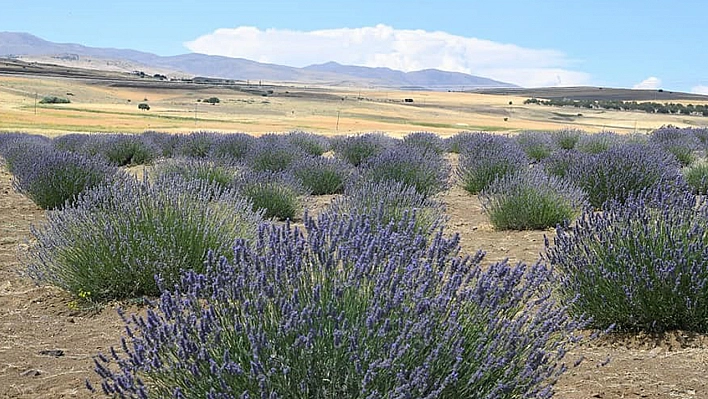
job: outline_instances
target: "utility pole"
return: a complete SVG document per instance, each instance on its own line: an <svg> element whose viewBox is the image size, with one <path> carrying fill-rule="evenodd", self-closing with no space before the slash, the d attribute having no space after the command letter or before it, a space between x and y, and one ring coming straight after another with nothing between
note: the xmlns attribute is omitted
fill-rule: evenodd
<svg viewBox="0 0 708 399"><path fill-rule="evenodd" d="M338 128L340 116L340 111L337 111L337 115L336 128L336 132L338 132Z"/></svg>

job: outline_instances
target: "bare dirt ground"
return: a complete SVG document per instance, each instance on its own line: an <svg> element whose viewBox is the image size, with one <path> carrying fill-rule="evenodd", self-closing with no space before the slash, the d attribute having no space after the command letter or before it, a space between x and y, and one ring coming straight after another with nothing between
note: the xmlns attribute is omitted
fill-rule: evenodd
<svg viewBox="0 0 708 399"><path fill-rule="evenodd" d="M68 307L72 298L58 289L35 286L32 281L19 275L23 268L17 252L30 236L29 227L42 221L44 213L28 199L14 192L11 186L11 176L5 171L0 171L0 398L98 398L83 387L85 379L97 380L92 370L92 356L99 352L107 352L110 346L118 344L123 326L112 304L98 312L76 311ZM708 340L705 336L678 332L660 336L632 335L611 335L598 342L580 345L566 357L569 364L582 355L585 361L565 374L557 385L555 397L573 399L596 398L672 398L693 399L708 398ZM475 252L478 248L487 251L487 261L496 261L507 257L514 261L535 262L543 249L543 235L552 235L553 231L499 232L492 229L482 211L477 198L466 194L460 188L454 187L441 197L448 209L450 230L460 232L464 252ZM316 207L324 206L330 198L314 198L308 205ZM140 310L129 307L129 313Z"/></svg>

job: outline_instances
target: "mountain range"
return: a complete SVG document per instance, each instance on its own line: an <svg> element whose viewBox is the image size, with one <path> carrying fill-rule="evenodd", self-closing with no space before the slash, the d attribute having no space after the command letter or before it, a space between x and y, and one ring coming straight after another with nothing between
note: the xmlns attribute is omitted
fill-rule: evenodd
<svg viewBox="0 0 708 399"><path fill-rule="evenodd" d="M406 72L385 68L377 68L343 65L333 62L299 68L274 64L262 63L246 59L191 53L173 56L162 56L130 49L98 48L69 43L54 43L27 33L13 32L0 32L0 57L9 57L32 61L49 61L56 64L110 70L157 72L162 74L196 76L249 81L262 80L267 81L309 83L350 86L382 87L427 90L465 90L485 88L510 88L519 87L512 84L467 74L430 69L410 72Z"/></svg>

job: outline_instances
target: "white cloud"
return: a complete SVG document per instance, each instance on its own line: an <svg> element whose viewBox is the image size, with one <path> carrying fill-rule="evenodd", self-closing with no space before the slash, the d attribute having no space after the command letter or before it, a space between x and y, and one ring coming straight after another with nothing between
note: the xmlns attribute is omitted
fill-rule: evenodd
<svg viewBox="0 0 708 399"><path fill-rule="evenodd" d="M656 77L648 77L648 78L638 83L633 86L633 89L658 89L660 88L662 83L661 79L660 79Z"/></svg>
<svg viewBox="0 0 708 399"><path fill-rule="evenodd" d="M231 29L220 29L184 44L192 52L249 59L261 62L281 64L299 67L332 61L343 64L376 67L385 67L406 71L434 68L448 71L468 73L525 86L567 86L589 84L590 78L589 74L568 69L574 62L561 52L554 50L525 48L516 45L454 35L442 31L402 30L379 24L373 27L348 28L308 31L273 29L262 30L258 28L244 26Z"/></svg>
<svg viewBox="0 0 708 399"><path fill-rule="evenodd" d="M708 95L708 86L704 85L697 85L699 86L694 86L691 90L691 92L697 94Z"/></svg>

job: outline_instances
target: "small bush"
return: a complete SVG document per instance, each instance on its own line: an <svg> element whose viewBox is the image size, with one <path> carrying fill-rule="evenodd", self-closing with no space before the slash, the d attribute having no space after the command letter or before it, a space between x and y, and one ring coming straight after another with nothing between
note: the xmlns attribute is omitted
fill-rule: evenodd
<svg viewBox="0 0 708 399"><path fill-rule="evenodd" d="M480 200L485 211L489 216L491 224L498 230L520 230L543 229L556 226L565 222L574 220L586 205L584 192L564 179L546 175L543 171L536 169L528 171L521 171L509 174L496 180L480 194Z"/></svg>
<svg viewBox="0 0 708 399"><path fill-rule="evenodd" d="M179 136L179 140L175 148L174 154L185 157L200 158L204 158L209 155L215 142L220 135L216 133L201 131L199 132L193 132L187 135Z"/></svg>
<svg viewBox="0 0 708 399"><path fill-rule="evenodd" d="M361 165L363 177L376 182L400 182L406 185L414 187L418 192L426 196L434 195L447 189L450 171L449 163L439 154L412 147L404 144L395 146L369 159Z"/></svg>
<svg viewBox="0 0 708 399"><path fill-rule="evenodd" d="M477 135L482 134L481 132L477 132L461 131L454 135L444 139L446 145L447 151L451 153L460 154L467 145L468 142L473 142L477 139Z"/></svg>
<svg viewBox="0 0 708 399"><path fill-rule="evenodd" d="M683 169L682 172L686 182L694 194L703 195L708 195L708 163L703 162L701 163L696 163Z"/></svg>
<svg viewBox="0 0 708 399"><path fill-rule="evenodd" d="M216 136L213 142L211 149L210 158L221 159L231 162L243 161L254 148L256 144L256 138L244 133L230 133Z"/></svg>
<svg viewBox="0 0 708 399"><path fill-rule="evenodd" d="M104 391L119 397L252 398L442 398L551 398L554 384L565 369L563 356L578 338L576 330L585 326L569 318L566 310L553 302L550 290L551 270L541 266L497 264L481 269L481 256L457 258L457 239L438 234L431 241L402 224L401 230L372 229L369 218L332 219L325 215L316 221L306 220L305 234L288 226L263 228L255 245L237 240L231 260L211 256L205 273L186 272L179 287L166 285L156 309L148 309L147 316L123 315L127 334L120 347L95 357L95 369Z"/></svg>
<svg viewBox="0 0 708 399"><path fill-rule="evenodd" d="M91 152L104 158L109 163L116 166L143 165L152 163L157 157L159 153L158 147L145 139L139 136L123 134L111 134L107 135L94 136L95 147Z"/></svg>
<svg viewBox="0 0 708 399"><path fill-rule="evenodd" d="M156 165L154 171L149 172L151 175L162 176L179 176L187 181L200 180L223 187L230 187L233 183L237 176L238 171L236 167L202 158L173 158L160 163Z"/></svg>
<svg viewBox="0 0 708 399"><path fill-rule="evenodd" d="M316 134L299 131L292 131L286 137L286 141L290 144L302 150L306 154L313 156L320 156L330 150L330 142L326 137Z"/></svg>
<svg viewBox="0 0 708 399"><path fill-rule="evenodd" d="M624 144L609 149L594 156L580 158L568 174L568 178L580 187L587 193L590 204L597 209L602 209L603 204L609 200L616 200L621 202L632 194L636 194L644 189L660 185L684 184L680 179L679 167L674 157L656 146L636 144Z"/></svg>
<svg viewBox="0 0 708 399"><path fill-rule="evenodd" d="M581 134L574 148L581 152L591 154L598 154L604 152L613 147L623 143L623 138L615 132L604 131L606 132Z"/></svg>
<svg viewBox="0 0 708 399"><path fill-rule="evenodd" d="M671 127L663 127L652 132L649 141L657 145L674 156L682 166L688 166L695 160L696 154L702 147L701 142L691 129L683 129Z"/></svg>
<svg viewBox="0 0 708 399"><path fill-rule="evenodd" d="M305 157L294 162L289 169L293 176L300 180L306 189L313 195L318 195L339 194L343 192L345 186L356 174L356 168L350 164L335 158L313 157Z"/></svg>
<svg viewBox="0 0 708 399"><path fill-rule="evenodd" d="M438 135L431 132L413 132L403 137L403 145L409 146L417 148L423 152L431 152L435 154L443 154L447 148L447 143Z"/></svg>
<svg viewBox="0 0 708 399"><path fill-rule="evenodd" d="M552 246L546 242L546 258L561 275L560 291L566 299L578 297L571 307L572 313L589 315L595 328L606 328L614 324L618 330L657 332L678 329L704 333L708 331L708 291L706 287L708 280L708 207L705 200L697 204L696 196L657 189L651 189L630 197L623 203L614 201L607 204L603 213L586 211L574 226L560 228Z"/></svg>
<svg viewBox="0 0 708 399"><path fill-rule="evenodd" d="M568 128L551 132L551 138L555 144L556 147L565 150L570 150L574 149L579 140L581 136L587 134L581 130L577 129L572 129Z"/></svg>
<svg viewBox="0 0 708 399"><path fill-rule="evenodd" d="M430 235L447 221L443 204L439 201L423 195L417 191L414 187L408 186L400 182L373 182L364 180L353 183L346 187L344 196L335 198L323 213L347 216L358 216L367 215L372 216L372 221L385 225L391 224L397 226L415 213L416 230L419 234Z"/></svg>
<svg viewBox="0 0 708 399"><path fill-rule="evenodd" d="M14 172L13 185L17 191L25 195L43 209L53 209L72 204L76 196L86 190L111 181L119 176L118 169L108 165L99 160L89 158L81 154L52 150L27 153L24 158L16 160L13 167Z"/></svg>
<svg viewBox="0 0 708 399"><path fill-rule="evenodd" d="M69 99L61 97L53 96L45 96L38 102L41 104L67 104L72 102Z"/></svg>
<svg viewBox="0 0 708 399"><path fill-rule="evenodd" d="M519 146L526 154L530 160L538 162L546 158L556 149L555 144L551 135L549 132L541 131L524 131L513 137L514 139Z"/></svg>
<svg viewBox="0 0 708 399"><path fill-rule="evenodd" d="M263 212L265 219L292 220L298 217L302 209L302 197L308 194L307 189L294 177L289 172L255 171L243 173L235 182L236 190L252 203L252 210Z"/></svg>
<svg viewBox="0 0 708 399"><path fill-rule="evenodd" d="M458 167L456 171L460 185L471 194L476 194L483 190L496 179L510 173L528 168L529 161L525 153L510 138L484 133L474 133L466 138L462 150Z"/></svg>
<svg viewBox="0 0 708 399"><path fill-rule="evenodd" d="M52 284L79 296L88 292L91 300L97 301L158 295L159 291L153 276L160 275L167 285L176 283L182 270L202 270L208 249L220 251L228 255L235 238L254 239L261 216L250 211L251 204L233 193L202 181L187 182L179 178L172 177L153 181L146 180L122 179L112 184L98 187L81 195L73 206L47 214L47 221L32 229L32 236L37 242L30 247L28 273L38 282Z"/></svg>
<svg viewBox="0 0 708 399"><path fill-rule="evenodd" d="M396 140L381 133L368 133L362 135L339 138L334 139L332 143L332 148L335 152L335 156L346 161L355 166L359 166L367 160L379 154L388 148L392 147L396 142Z"/></svg>
<svg viewBox="0 0 708 399"><path fill-rule="evenodd" d="M286 136L281 135L269 134L259 138L255 146L245 160L246 165L256 171L262 171L279 172L284 171L289 168L291 164L307 155L302 149L289 143Z"/></svg>
<svg viewBox="0 0 708 399"><path fill-rule="evenodd" d="M24 133L0 133L0 154L4 165L10 173L15 173L15 163L29 156L36 156L38 153L52 150L51 140L44 136L36 135L32 135Z"/></svg>
<svg viewBox="0 0 708 399"><path fill-rule="evenodd" d="M92 140L92 135L87 134L75 133L70 134L62 135L52 139L52 143L54 147L58 150L62 151L77 152L82 152L83 148Z"/></svg>
<svg viewBox="0 0 708 399"><path fill-rule="evenodd" d="M573 150L558 150L553 152L550 156L544 159L541 163L541 165L547 174L561 178L566 178L571 171L575 169L576 164L584 164L586 158L592 157L592 155Z"/></svg>
<svg viewBox="0 0 708 399"><path fill-rule="evenodd" d="M169 158L175 155L178 146L180 142L181 135L161 132L150 131L146 131L139 136L158 148L158 152L160 156Z"/></svg>

